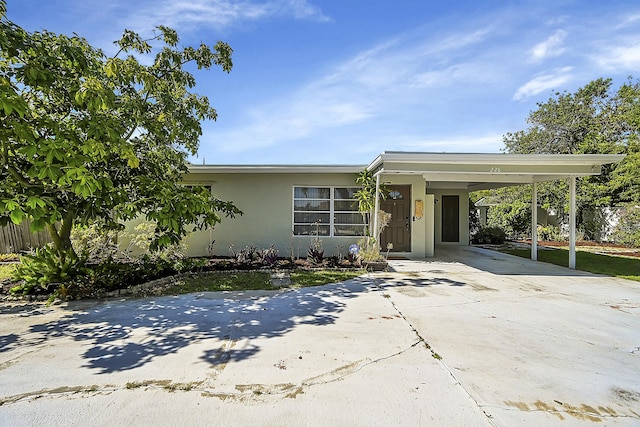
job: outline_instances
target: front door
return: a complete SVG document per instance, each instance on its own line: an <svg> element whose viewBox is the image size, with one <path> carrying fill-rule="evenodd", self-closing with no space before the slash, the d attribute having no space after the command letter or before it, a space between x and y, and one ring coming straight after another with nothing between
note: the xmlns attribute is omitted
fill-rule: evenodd
<svg viewBox="0 0 640 427"><path fill-rule="evenodd" d="M455 195L455 196L450 195L448 196L442 196L442 242L459 242L459 196Z"/></svg>
<svg viewBox="0 0 640 427"><path fill-rule="evenodd" d="M386 199L381 201L379 209L392 215L389 224L381 233L381 248L383 252L386 251L389 243L393 245L391 251L396 252L411 252L411 187L408 185L395 185L387 187Z"/></svg>

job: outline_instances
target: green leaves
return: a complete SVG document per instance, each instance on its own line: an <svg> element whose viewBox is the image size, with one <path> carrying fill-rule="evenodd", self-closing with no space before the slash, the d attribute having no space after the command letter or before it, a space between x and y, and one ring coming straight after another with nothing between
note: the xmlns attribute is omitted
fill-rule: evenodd
<svg viewBox="0 0 640 427"><path fill-rule="evenodd" d="M186 152L196 153L202 130L200 120L216 118L216 113L206 98L190 92L195 85L195 77L185 69L189 63L206 70L215 65L228 72L232 66L230 46L220 42L213 46L178 48L179 38L174 30L160 25L153 37L146 39L127 29L117 44L121 50L110 59L79 36L70 37L45 31L31 33L8 21L4 15L5 1L0 1L0 204L0 221L18 223L30 218L32 232L48 228L55 244L54 254L45 256L48 262L57 259L60 264L70 247L70 232L74 224L86 224L95 221L117 227L117 222L142 215L156 221L153 249L177 242L195 226L200 228L211 227L221 220L220 212L231 217L241 213L232 203L214 199L209 193L187 190L177 184L187 170ZM148 58L152 51L158 53L152 58Z"/></svg>

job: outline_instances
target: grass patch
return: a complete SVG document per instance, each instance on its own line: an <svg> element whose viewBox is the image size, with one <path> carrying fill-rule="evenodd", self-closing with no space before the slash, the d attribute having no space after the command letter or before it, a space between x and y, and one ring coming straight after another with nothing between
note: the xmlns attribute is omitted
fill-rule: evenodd
<svg viewBox="0 0 640 427"><path fill-rule="evenodd" d="M166 289L166 294L180 294L215 291L236 291L257 290L272 289L269 273L261 272L239 272L237 273L213 273L209 274L205 273L199 274L182 279Z"/></svg>
<svg viewBox="0 0 640 427"><path fill-rule="evenodd" d="M17 264L0 264L0 280L2 279L6 279L11 277L14 271Z"/></svg>
<svg viewBox="0 0 640 427"><path fill-rule="evenodd" d="M292 285L292 287L299 288L304 287L319 286L332 283L338 283L346 281L362 275L362 271L342 271L321 270L317 271L297 271L290 274Z"/></svg>
<svg viewBox="0 0 640 427"><path fill-rule="evenodd" d="M640 281L640 259L636 259L604 255L581 251L576 251L576 269L593 273L600 274L632 280L636 281ZM545 262L562 266L568 266L569 256L569 251L565 249L556 249L552 250L538 250L538 260ZM531 254L529 249L503 249L502 252L526 258L530 258Z"/></svg>
<svg viewBox="0 0 640 427"><path fill-rule="evenodd" d="M270 280L270 274L265 272L238 272L236 273L204 273L195 275L179 280L173 285L168 287L163 291L164 295L186 294L190 293L222 291L274 290ZM292 282L291 287L296 288L315 286L346 281L362 274L358 271L340 271L321 270L317 271L309 271L291 272L290 277Z"/></svg>

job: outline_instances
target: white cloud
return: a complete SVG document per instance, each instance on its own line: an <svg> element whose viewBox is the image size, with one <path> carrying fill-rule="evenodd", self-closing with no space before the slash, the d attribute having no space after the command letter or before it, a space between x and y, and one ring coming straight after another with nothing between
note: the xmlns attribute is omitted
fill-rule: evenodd
<svg viewBox="0 0 640 427"><path fill-rule="evenodd" d="M415 40L408 40L403 36L390 40L358 53L351 58L335 65L316 80L301 86L291 94L278 97L278 102L268 102L251 108L242 130L227 134L221 140L229 141L220 150L239 152L315 136L326 131L340 132L339 127L359 124L380 118L395 116L412 104L428 102L431 97L424 96L426 90L439 90L449 85L452 79L474 81L484 77L484 73L474 68L477 64L452 64L425 72L424 69L440 61L448 62L451 55L458 55L486 38L488 31L483 30L474 32L466 32L440 39L425 40L424 36Z"/></svg>
<svg viewBox="0 0 640 427"><path fill-rule="evenodd" d="M573 78L572 72L572 67L562 67L564 68L557 69L552 73L538 75L523 85L519 87L513 97L514 100L519 101L524 100L547 90L554 89L559 89Z"/></svg>
<svg viewBox="0 0 640 427"><path fill-rule="evenodd" d="M640 40L628 41L630 42L621 43L615 47L606 47L594 58L595 62L607 70L616 70L623 69L636 70L640 69Z"/></svg>
<svg viewBox="0 0 640 427"><path fill-rule="evenodd" d="M567 32L563 30L558 30L544 41L535 45L531 50L531 59L533 62L537 62L546 58L559 56L567 50L563 47L563 43L567 35Z"/></svg>
<svg viewBox="0 0 640 427"><path fill-rule="evenodd" d="M216 29L226 28L248 22L256 21L278 16L287 16L296 19L324 22L330 20L320 9L310 4L305 0L269 0L265 1L245 0L236 1L230 0L194 0L184 1L162 0L129 16L126 20L129 27L139 31L145 31L158 25L186 28L190 26L201 27L212 27Z"/></svg>

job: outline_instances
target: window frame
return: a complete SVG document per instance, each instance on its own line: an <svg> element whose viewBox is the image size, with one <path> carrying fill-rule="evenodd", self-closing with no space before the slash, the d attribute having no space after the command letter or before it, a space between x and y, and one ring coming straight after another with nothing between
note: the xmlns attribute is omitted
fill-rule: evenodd
<svg viewBox="0 0 640 427"><path fill-rule="evenodd" d="M336 210L336 202L350 201L357 205L357 198L347 199L336 198L336 189L350 189L359 190L360 187L352 185L292 185L292 203L291 208L292 212L291 223L291 231L293 236L298 237L340 238L360 238L365 237L366 230L369 225L365 222L354 224L340 223L336 222L336 214L356 214L361 216L361 212L357 209L349 211ZM329 225L328 234L318 234L311 232L308 234L295 234L296 226L307 226L312 227L315 222L296 222L296 214L301 212L329 214L329 224L320 223L320 227ZM321 202L325 201L329 203L329 210L307 211L296 211L296 201L303 200L319 201ZM302 188L313 189L329 189L329 199L311 198L304 198L296 197L296 189L304 189ZM362 228L359 234L348 235L336 233L336 226L347 226L354 225Z"/></svg>

